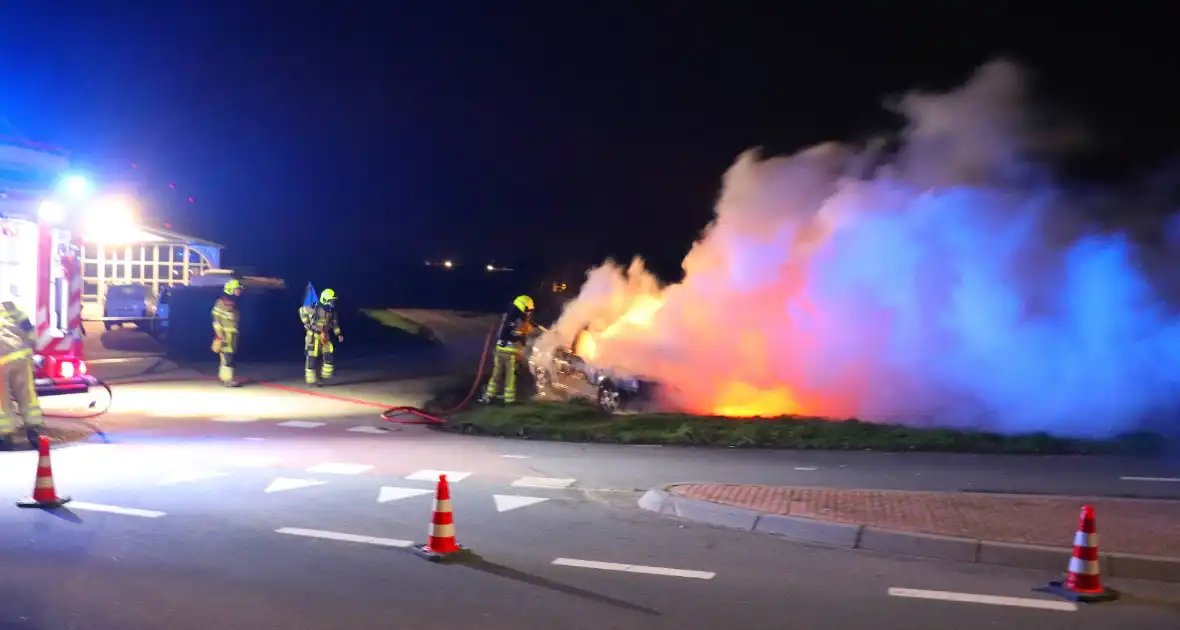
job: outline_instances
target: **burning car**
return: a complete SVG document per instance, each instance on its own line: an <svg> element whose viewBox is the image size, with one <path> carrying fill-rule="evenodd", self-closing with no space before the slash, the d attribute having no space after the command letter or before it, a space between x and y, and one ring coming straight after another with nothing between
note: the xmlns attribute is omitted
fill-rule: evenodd
<svg viewBox="0 0 1180 630"><path fill-rule="evenodd" d="M534 344L530 344L528 350L528 366L535 379L538 396L565 399L582 399L594 401L597 406L609 413L626 412L653 403L657 400L661 385L653 380L607 368L598 367L576 352L577 344L573 346L559 346L548 349L539 348Z"/></svg>

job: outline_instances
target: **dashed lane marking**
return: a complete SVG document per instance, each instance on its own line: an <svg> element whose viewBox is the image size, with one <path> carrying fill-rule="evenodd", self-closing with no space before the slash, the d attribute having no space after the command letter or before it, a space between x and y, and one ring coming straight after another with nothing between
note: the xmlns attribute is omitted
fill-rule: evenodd
<svg viewBox="0 0 1180 630"><path fill-rule="evenodd" d="M381 487L377 500L378 504L402 499L432 494L431 490L412 488L390 487Z"/></svg>
<svg viewBox="0 0 1180 630"><path fill-rule="evenodd" d="M277 492L315 486L325 485L327 482L315 480L285 478L275 478L268 486L264 492L269 493Z"/></svg>
<svg viewBox="0 0 1180 630"><path fill-rule="evenodd" d="M709 580L714 578L716 574L711 572L678 569L637 565L632 565L566 558L556 558L551 564L561 566L595 569L653 575L657 575L695 579Z"/></svg>
<svg viewBox="0 0 1180 630"><path fill-rule="evenodd" d="M543 498L512 495L493 495L495 506L498 512L505 512L550 500L547 498Z"/></svg>
<svg viewBox="0 0 1180 630"><path fill-rule="evenodd" d="M1119 480L1128 481L1153 482L1180 482L1180 478L1157 477L1122 476Z"/></svg>
<svg viewBox="0 0 1180 630"><path fill-rule="evenodd" d="M319 530L286 527L277 529L275 533L350 542L355 542L382 546L402 548L411 546L415 543L410 541L375 537Z"/></svg>
<svg viewBox="0 0 1180 630"><path fill-rule="evenodd" d="M525 455L520 455L506 454L501 456L502 458L513 459L527 459L530 457Z"/></svg>
<svg viewBox="0 0 1180 630"><path fill-rule="evenodd" d="M795 467L794 470L799 471L817 471L819 467Z"/></svg>
<svg viewBox="0 0 1180 630"><path fill-rule="evenodd" d="M888 591L889 596L969 603L987 604L1070 612L1077 611L1078 607L1074 602L998 596L976 594L900 588L890 587Z"/></svg>
<svg viewBox="0 0 1180 630"><path fill-rule="evenodd" d="M372 426L363 425L346 429L346 431L351 432L371 434L389 434L391 431Z"/></svg>
<svg viewBox="0 0 1180 630"><path fill-rule="evenodd" d="M136 516L148 518L157 518L165 516L165 512L132 508L128 508L116 506L75 501L65 505L68 509L110 513L131 516Z"/></svg>
<svg viewBox="0 0 1180 630"><path fill-rule="evenodd" d="M226 464L242 467L266 467L277 463L281 461L280 457L259 455L257 456L246 456L230 457L225 460Z"/></svg>
<svg viewBox="0 0 1180 630"><path fill-rule="evenodd" d="M518 487L541 488L562 489L569 488L577 479L563 478L533 477L522 477L512 482L511 486Z"/></svg>
<svg viewBox="0 0 1180 630"><path fill-rule="evenodd" d="M420 470L405 477L405 479L410 480L432 481L435 482L439 481L440 475L446 475L448 482L457 483L471 476L472 473L466 472L424 469L426 470Z"/></svg>
<svg viewBox="0 0 1180 630"><path fill-rule="evenodd" d="M225 423L249 423L258 421L261 419L257 417L233 416L226 416L224 417L211 418L211 421Z"/></svg>
<svg viewBox="0 0 1180 630"><path fill-rule="evenodd" d="M332 462L325 462L306 469L305 472L312 473L354 475L364 472L373 468L374 466L368 465Z"/></svg>
<svg viewBox="0 0 1180 630"><path fill-rule="evenodd" d="M171 473L161 480L160 484L174 484L192 481L196 481L228 476L228 473L210 470L183 470Z"/></svg>
<svg viewBox="0 0 1180 630"><path fill-rule="evenodd" d="M300 421L295 420L279 423L276 426L295 428L302 428L307 429L320 427L325 425L327 423L321 422Z"/></svg>
<svg viewBox="0 0 1180 630"><path fill-rule="evenodd" d="M265 441L266 439L267 438L257 437L245 437L242 439L250 441Z"/></svg>

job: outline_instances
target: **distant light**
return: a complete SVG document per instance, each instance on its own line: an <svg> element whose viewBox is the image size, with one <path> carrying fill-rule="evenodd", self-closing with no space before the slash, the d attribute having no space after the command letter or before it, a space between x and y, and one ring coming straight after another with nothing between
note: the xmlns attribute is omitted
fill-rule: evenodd
<svg viewBox="0 0 1180 630"><path fill-rule="evenodd" d="M38 209L38 215L41 220L48 223L59 223L64 217L64 210L60 204L51 200L45 200L40 205Z"/></svg>
<svg viewBox="0 0 1180 630"><path fill-rule="evenodd" d="M489 264L486 267L487 271L494 271L495 269L495 267L493 265Z"/></svg>
<svg viewBox="0 0 1180 630"><path fill-rule="evenodd" d="M174 226L170 223L164 223L163 226L165 228L170 229Z"/></svg>
<svg viewBox="0 0 1180 630"><path fill-rule="evenodd" d="M91 184L89 180L83 176L79 175L73 175L62 180L61 186L64 192L71 197L78 199L88 196L91 191Z"/></svg>
<svg viewBox="0 0 1180 630"><path fill-rule="evenodd" d="M442 264L447 268L452 268L453 264L451 260L447 260Z"/></svg>
<svg viewBox="0 0 1180 630"><path fill-rule="evenodd" d="M135 163L131 163L131 168L137 168L137 164Z"/></svg>
<svg viewBox="0 0 1180 630"><path fill-rule="evenodd" d="M187 201L189 202L187 203L195 203L195 199L192 197L188 197Z"/></svg>
<svg viewBox="0 0 1180 630"><path fill-rule="evenodd" d="M170 189L174 189L175 188L175 184L173 183L169 183L169 185L168 185Z"/></svg>

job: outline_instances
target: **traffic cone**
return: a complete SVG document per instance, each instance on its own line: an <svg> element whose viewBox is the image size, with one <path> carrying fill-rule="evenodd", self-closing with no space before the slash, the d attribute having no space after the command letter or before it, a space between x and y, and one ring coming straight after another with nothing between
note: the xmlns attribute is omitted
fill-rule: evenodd
<svg viewBox="0 0 1180 630"><path fill-rule="evenodd" d="M1101 583L1098 540L1096 530L1094 510L1092 506L1084 505L1081 511L1079 527L1075 535L1073 554L1068 567L1067 578L1063 581L1050 582L1048 590L1070 600L1090 603L1097 602L1112 601L1119 598L1119 593L1112 589L1104 588Z"/></svg>
<svg viewBox="0 0 1180 630"><path fill-rule="evenodd" d="M31 508L40 508L53 509L61 506L71 501L71 497L60 497L56 494L50 458L50 444L48 436L39 436L39 459L35 482L34 490L31 498L25 499L17 502L18 507Z"/></svg>
<svg viewBox="0 0 1180 630"><path fill-rule="evenodd" d="M435 498L428 541L425 545L414 545L414 551L424 558L436 562L458 558L468 553L466 549L456 543L453 516L448 482L445 475L440 475Z"/></svg>

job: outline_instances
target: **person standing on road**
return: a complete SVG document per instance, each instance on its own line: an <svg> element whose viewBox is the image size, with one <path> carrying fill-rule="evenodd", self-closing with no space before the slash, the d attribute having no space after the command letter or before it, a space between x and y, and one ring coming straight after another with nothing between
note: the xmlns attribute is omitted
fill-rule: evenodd
<svg viewBox="0 0 1180 630"><path fill-rule="evenodd" d="M212 320L214 339L211 349L219 355L220 363L218 377L222 384L228 387L237 387L241 384L235 380L235 355L239 342L239 328L240 316L236 300L242 294L242 283L237 279L230 279L224 286L224 293L215 303L212 310Z"/></svg>
<svg viewBox="0 0 1180 630"><path fill-rule="evenodd" d="M318 386L334 377L334 346L332 335L337 341L344 342L337 312L334 307L337 298L335 290L329 288L324 290L316 303L300 307L299 314L305 329L305 380L308 385Z"/></svg>
<svg viewBox="0 0 1180 630"><path fill-rule="evenodd" d="M493 370L483 397L479 400L484 403L491 403L496 397L499 389L498 382L502 373L504 378L503 400L504 404L512 404L516 402L516 381L518 360L523 358L526 339L535 327L531 319L535 306L534 300L528 295L520 295L514 299L512 305L502 320L494 356Z"/></svg>
<svg viewBox="0 0 1180 630"><path fill-rule="evenodd" d="M35 387L33 371L33 358L36 339L35 329L28 318L13 302L5 301L0 306L0 406L0 450L11 450L13 446L11 439L19 424L23 424L30 444L37 445L40 431L44 426L44 416ZM14 412L13 400L16 404Z"/></svg>

